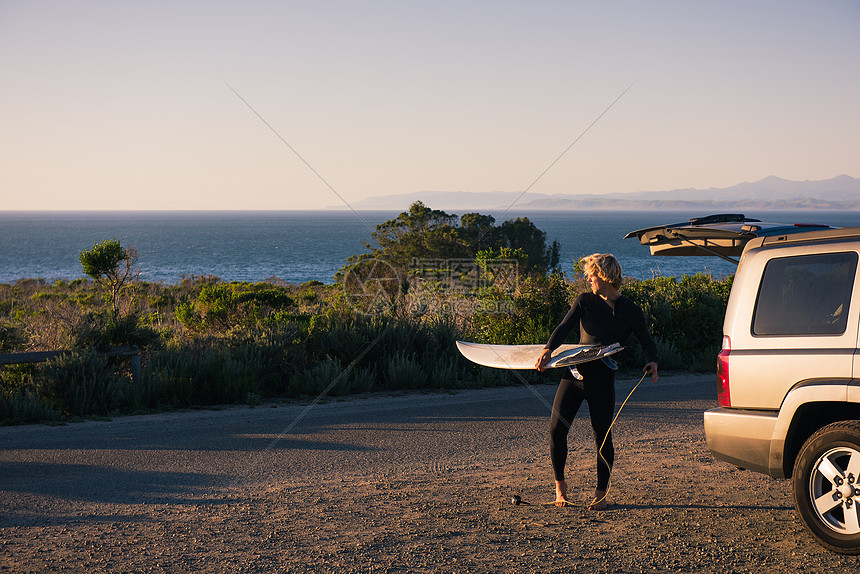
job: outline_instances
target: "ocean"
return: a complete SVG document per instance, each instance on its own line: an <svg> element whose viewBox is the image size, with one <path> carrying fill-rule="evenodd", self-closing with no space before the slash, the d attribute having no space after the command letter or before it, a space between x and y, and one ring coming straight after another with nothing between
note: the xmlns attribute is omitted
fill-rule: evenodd
<svg viewBox="0 0 860 574"><path fill-rule="evenodd" d="M397 211L328 211L147 212L0 212L0 283L10 283L20 279L68 280L84 276L78 254L105 239L117 238L123 246L137 248L141 280L171 284L191 276L215 276L223 280L255 282L273 278L296 284L314 280L329 284L350 255L367 252L362 241L371 242L371 233L376 225L397 216ZM714 257L654 257L634 239L622 239L628 231L666 223L682 221L705 213L598 211L566 212L541 211L497 213L481 210L497 218L497 223L517 217L527 217L547 234L547 245L553 240L560 241L562 269L569 274L574 260L593 252L612 252L620 259L626 276L642 279L655 275L674 276L705 272L721 278L734 272L734 265ZM860 212L751 212L746 215L763 220L791 223L821 223L840 226L860 226Z"/></svg>

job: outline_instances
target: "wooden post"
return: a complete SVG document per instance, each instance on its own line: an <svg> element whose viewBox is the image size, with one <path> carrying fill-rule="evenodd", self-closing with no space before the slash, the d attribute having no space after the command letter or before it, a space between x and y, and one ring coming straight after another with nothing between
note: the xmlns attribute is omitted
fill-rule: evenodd
<svg viewBox="0 0 860 574"><path fill-rule="evenodd" d="M141 361L139 352L131 356L131 365L132 377L133 383L138 384L141 379Z"/></svg>

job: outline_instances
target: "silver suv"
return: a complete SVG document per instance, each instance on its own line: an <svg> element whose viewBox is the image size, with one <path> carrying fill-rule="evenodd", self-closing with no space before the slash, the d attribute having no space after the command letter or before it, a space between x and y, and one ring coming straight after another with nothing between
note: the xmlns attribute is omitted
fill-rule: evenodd
<svg viewBox="0 0 860 574"><path fill-rule="evenodd" d="M655 254L711 254L725 257L741 255L728 302L717 369L719 407L704 413L706 441L714 457L777 478L791 478L796 511L807 530L825 547L845 554L860 554L860 340L860 280L857 263L860 256L860 228L821 228L762 223L739 215L723 215L631 232Z"/></svg>

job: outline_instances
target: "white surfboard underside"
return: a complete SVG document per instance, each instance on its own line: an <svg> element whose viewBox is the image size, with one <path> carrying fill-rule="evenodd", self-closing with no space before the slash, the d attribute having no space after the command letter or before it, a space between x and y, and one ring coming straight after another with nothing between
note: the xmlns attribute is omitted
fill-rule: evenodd
<svg viewBox="0 0 860 574"><path fill-rule="evenodd" d="M544 345L501 345L485 344L457 341L457 346L462 355L471 361L484 366L505 369L534 369L537 360L544 348ZM579 345L568 344L562 345L555 349L546 368L565 367L615 354L624 348L620 344L615 343L607 346Z"/></svg>

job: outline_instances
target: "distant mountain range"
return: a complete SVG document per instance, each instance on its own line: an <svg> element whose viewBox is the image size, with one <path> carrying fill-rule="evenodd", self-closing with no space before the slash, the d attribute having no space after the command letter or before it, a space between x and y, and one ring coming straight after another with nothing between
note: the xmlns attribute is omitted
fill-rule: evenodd
<svg viewBox="0 0 860 574"><path fill-rule="evenodd" d="M860 210L860 179L843 175L831 179L818 181L792 181L773 176L754 182L744 182L728 188L692 189L679 189L668 191L644 191L628 193L592 194L561 194L551 195L528 192L458 192L430 191L371 197L350 204L355 209L406 210L412 202L419 200L431 208L457 212L468 210L500 210L510 208L514 203L517 210L581 210L585 209L662 210L740 210L744 209L773 210Z"/></svg>

